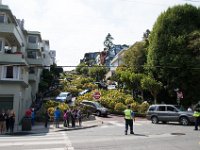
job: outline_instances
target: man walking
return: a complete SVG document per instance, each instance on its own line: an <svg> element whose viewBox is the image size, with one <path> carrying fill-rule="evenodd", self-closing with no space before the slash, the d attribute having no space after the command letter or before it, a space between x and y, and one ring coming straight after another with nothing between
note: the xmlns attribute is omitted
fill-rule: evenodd
<svg viewBox="0 0 200 150"><path fill-rule="evenodd" d="M134 116L134 112L131 110L131 106L129 105L126 107L128 108L124 110L125 120L125 135L127 135L128 129L128 125L130 128L130 134L134 134L133 129L133 118L135 122Z"/></svg>
<svg viewBox="0 0 200 150"><path fill-rule="evenodd" d="M59 122L61 113L59 109L59 107L57 107L54 113L55 124L56 128L59 128Z"/></svg>

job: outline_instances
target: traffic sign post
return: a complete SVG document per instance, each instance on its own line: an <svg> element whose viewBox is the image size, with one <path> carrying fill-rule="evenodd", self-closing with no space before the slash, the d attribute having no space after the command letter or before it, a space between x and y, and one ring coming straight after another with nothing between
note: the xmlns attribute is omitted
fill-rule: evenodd
<svg viewBox="0 0 200 150"><path fill-rule="evenodd" d="M95 91L93 95L93 98L96 100L100 99L101 95L99 91Z"/></svg>

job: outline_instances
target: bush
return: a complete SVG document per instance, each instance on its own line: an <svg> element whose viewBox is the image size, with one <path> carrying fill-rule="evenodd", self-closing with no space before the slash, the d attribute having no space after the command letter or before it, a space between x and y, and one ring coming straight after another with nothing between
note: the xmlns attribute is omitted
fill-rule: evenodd
<svg viewBox="0 0 200 150"><path fill-rule="evenodd" d="M149 103L145 101L145 102L142 103L139 107L139 112L142 113L146 113L146 112L149 107Z"/></svg>
<svg viewBox="0 0 200 150"><path fill-rule="evenodd" d="M131 104L134 102L133 98L130 97L126 99L125 102L126 105Z"/></svg>
<svg viewBox="0 0 200 150"><path fill-rule="evenodd" d="M126 108L126 106L122 103L117 103L115 106L114 110L118 112L123 112Z"/></svg>

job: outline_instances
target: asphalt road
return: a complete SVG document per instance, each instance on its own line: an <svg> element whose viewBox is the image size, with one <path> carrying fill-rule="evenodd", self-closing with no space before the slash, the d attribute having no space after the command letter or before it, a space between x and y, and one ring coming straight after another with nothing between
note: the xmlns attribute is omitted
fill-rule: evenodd
<svg viewBox="0 0 200 150"><path fill-rule="evenodd" d="M71 142L74 149L81 150L140 150L153 150L157 149L162 150L200 150L200 131L193 131L194 126L184 126L177 124L172 123L168 124L153 124L149 121L141 119L137 119L135 123L134 129L135 135L124 135L124 122L122 117L111 116L110 118L100 118L103 120L103 124L101 126L81 131L82 132L76 131L70 132L67 134Z"/></svg>
<svg viewBox="0 0 200 150"><path fill-rule="evenodd" d="M0 136L0 150L51 150L156 150L200 150L200 131L193 131L194 126L184 126L177 124L153 124L145 119L137 118L134 127L135 135L124 135L124 121L123 117L115 116L110 116L107 118L100 118L102 117L96 118L102 120L102 124L98 127L79 130L66 131L45 133L29 135L25 136Z"/></svg>

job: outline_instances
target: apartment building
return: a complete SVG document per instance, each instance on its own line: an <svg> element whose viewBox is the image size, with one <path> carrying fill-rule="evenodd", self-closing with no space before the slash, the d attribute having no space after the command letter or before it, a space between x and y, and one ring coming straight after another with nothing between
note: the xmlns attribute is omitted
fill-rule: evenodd
<svg viewBox="0 0 200 150"><path fill-rule="evenodd" d="M17 20L15 16L12 13L9 7L0 3L0 110L5 109L3 110L13 109L16 114L16 124L18 124L24 115L27 108L31 106L32 102L35 101L35 96L38 91L38 85L40 81L40 77L41 73L45 66L49 66L53 64L52 56L50 56L49 44L49 40L42 40L40 32L36 31L28 31L24 29L24 20Z"/></svg>

